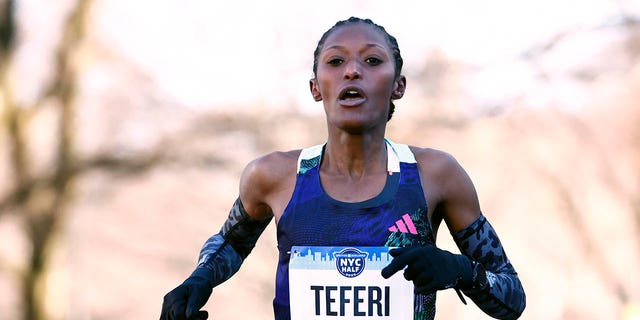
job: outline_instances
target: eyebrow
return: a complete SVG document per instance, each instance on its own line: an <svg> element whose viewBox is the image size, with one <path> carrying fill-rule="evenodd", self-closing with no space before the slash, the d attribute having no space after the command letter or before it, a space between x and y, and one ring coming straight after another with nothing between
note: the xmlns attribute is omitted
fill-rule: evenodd
<svg viewBox="0 0 640 320"><path fill-rule="evenodd" d="M378 44L370 43L366 44L365 45L365 46L367 49L373 47L382 48L380 49L385 49L384 47ZM326 48L325 50L334 49L339 49L337 50L344 49L345 49L345 46L339 45L333 45L331 46Z"/></svg>

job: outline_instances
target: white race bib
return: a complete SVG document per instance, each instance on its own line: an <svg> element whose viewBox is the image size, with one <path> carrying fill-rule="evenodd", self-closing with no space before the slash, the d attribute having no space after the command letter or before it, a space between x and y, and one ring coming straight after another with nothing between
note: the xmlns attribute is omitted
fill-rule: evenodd
<svg viewBox="0 0 640 320"><path fill-rule="evenodd" d="M327 319L413 319L414 299L414 285L404 278L402 272L398 272L388 279L381 277L381 270L390 263L393 257L388 254L390 247L322 247L294 246L291 250L289 269L290 308L292 320Z"/></svg>

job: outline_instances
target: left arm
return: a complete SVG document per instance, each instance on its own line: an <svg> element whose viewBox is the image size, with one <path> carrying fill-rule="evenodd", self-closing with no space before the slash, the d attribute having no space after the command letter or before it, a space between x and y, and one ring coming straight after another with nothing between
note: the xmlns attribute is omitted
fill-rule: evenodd
<svg viewBox="0 0 640 320"><path fill-rule="evenodd" d="M434 215L445 221L462 254L454 254L433 246L399 248L390 252L395 257L391 264L383 270L383 276L387 277L406 267L404 274L407 279L413 281L418 293L427 293L450 288L461 290L469 297L487 314L498 319L517 319L525 308L525 294L517 274L507 258L496 232L481 213L477 194L469 176L453 157L444 153L435 151L414 150L421 167L421 174L429 178L430 186L429 191L437 201Z"/></svg>
<svg viewBox="0 0 640 320"><path fill-rule="evenodd" d="M480 215L474 224L452 235L460 251L470 260L472 268L471 281L467 284L459 287L467 296L471 298L478 307L491 316L500 319L517 319L525 309L526 299L522 285L514 268L507 257L496 232L484 216Z"/></svg>

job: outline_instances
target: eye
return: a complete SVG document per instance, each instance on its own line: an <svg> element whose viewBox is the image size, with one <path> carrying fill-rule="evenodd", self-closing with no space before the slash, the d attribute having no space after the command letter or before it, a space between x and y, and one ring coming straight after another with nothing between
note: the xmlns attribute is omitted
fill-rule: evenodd
<svg viewBox="0 0 640 320"><path fill-rule="evenodd" d="M366 58L365 61L368 64L374 66L381 64L383 62L382 60L375 57L368 57L370 58Z"/></svg>
<svg viewBox="0 0 640 320"><path fill-rule="evenodd" d="M326 63L332 66L338 66L342 64L345 61L339 58L332 58Z"/></svg>

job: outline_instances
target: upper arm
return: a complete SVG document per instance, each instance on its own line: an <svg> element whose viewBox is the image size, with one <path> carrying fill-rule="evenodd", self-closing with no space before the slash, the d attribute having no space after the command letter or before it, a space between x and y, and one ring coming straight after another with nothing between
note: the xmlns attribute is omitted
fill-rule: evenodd
<svg viewBox="0 0 640 320"><path fill-rule="evenodd" d="M481 213L480 209L479 202L476 190L471 179L467 173L453 156L448 155L449 160L443 170L444 175L443 206L443 218L452 233L462 230L473 223Z"/></svg>
<svg viewBox="0 0 640 320"><path fill-rule="evenodd" d="M435 207L435 213L443 219L447 225L451 233L454 233L465 228L475 221L481 213L477 193L472 181L467 173L454 157L447 153L441 151L430 149L422 149L415 153L420 166L421 174L427 177L429 188L429 192L434 192L436 203L432 203Z"/></svg>
<svg viewBox="0 0 640 320"><path fill-rule="evenodd" d="M295 165L297 157L295 151L291 152L275 152L256 159L249 163L245 168L241 176L239 190L239 195L244 208L251 217L255 219L260 220L270 217L274 215L274 211L278 211L284 198L288 198L286 195L288 190L292 188L292 181L295 181Z"/></svg>

